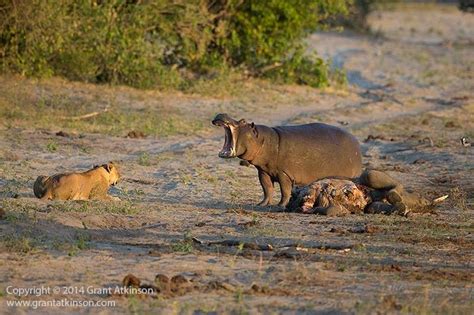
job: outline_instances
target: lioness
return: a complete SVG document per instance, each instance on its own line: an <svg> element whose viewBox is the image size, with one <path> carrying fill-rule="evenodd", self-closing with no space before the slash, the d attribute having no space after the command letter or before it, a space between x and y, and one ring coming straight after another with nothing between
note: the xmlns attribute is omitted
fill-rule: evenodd
<svg viewBox="0 0 474 315"><path fill-rule="evenodd" d="M87 200L91 199L110 200L115 200L119 199L106 194L111 184L114 185L118 182L120 175L116 166L113 162L97 166L90 170L80 173L68 173L58 174L51 176L39 176L36 180L33 187L35 196L43 200Z"/></svg>

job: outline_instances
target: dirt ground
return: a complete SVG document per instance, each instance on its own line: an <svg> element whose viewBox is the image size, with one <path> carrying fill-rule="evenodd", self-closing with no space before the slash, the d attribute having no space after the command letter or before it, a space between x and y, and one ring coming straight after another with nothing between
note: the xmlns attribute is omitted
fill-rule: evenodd
<svg viewBox="0 0 474 315"><path fill-rule="evenodd" d="M474 141L474 15L462 13L453 6L417 5L376 12L369 17L373 35L342 33L316 33L308 39L309 46L347 72L348 87L319 90L298 86L280 86L252 80L228 88L229 93L204 96L91 85L54 79L40 81L0 76L0 105L2 109L0 139L0 313L30 313L33 308L6 305L8 301L69 300L115 301L115 307L38 307L39 313L174 313L191 314L224 313L321 313L325 314L356 313L473 314L473 264L474 146L461 146L462 136ZM449 193L449 199L433 212L408 216L354 215L337 218L281 212L278 207L256 207L262 196L255 168L240 166L239 161L219 159L216 155L223 145L223 131L209 123L216 113L224 112L262 125L296 124L320 121L340 126L354 133L362 143L364 166L387 171L407 186L432 198ZM32 185L37 176L73 170L83 170L110 160L118 161L124 179L110 191L121 202L41 202L33 196ZM127 274L134 274L145 283L153 284L157 274L185 276L183 284L157 294L119 295L87 290L119 287ZM39 118L27 110L29 101L48 110L63 103L77 104L77 114L103 110L107 103L124 116L113 116L102 125L98 119L64 124L63 118ZM132 129L125 119L151 116L168 120L164 127L144 138L126 138L127 132L141 127L140 120ZM64 291L36 296L18 297L8 293L12 288L40 288L72 287L73 292ZM236 243L206 244L231 239ZM4 108L18 101L15 111ZM67 132L66 136L55 135L59 131Z"/></svg>

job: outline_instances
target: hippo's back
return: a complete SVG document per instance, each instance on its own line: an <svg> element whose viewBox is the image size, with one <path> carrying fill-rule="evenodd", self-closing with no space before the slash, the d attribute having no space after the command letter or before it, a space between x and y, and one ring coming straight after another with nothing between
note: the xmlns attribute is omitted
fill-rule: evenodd
<svg viewBox="0 0 474 315"><path fill-rule="evenodd" d="M360 146L358 140L348 132L340 128L322 123L314 123L296 126L280 126L274 128L279 137L278 166L290 176L294 180L296 184L306 185L318 179L335 176L339 176L352 178L360 175L362 168Z"/></svg>
<svg viewBox="0 0 474 315"><path fill-rule="evenodd" d="M357 141L354 136L342 129L335 126L330 125L321 123L312 123L310 124L299 125L293 126L279 126L274 128L277 132L283 139L288 138L293 139L297 139L301 141L316 141L320 144L320 141L326 141L333 142L331 141L347 137L353 139Z"/></svg>

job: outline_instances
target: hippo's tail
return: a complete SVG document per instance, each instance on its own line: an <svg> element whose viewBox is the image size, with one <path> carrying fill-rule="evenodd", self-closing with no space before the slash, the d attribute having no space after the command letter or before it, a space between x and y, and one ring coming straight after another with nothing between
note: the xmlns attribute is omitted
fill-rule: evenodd
<svg viewBox="0 0 474 315"><path fill-rule="evenodd" d="M33 188L34 194L36 197L41 199L42 198L45 196L47 190L46 183L46 182L49 178L49 176L38 176L38 177L35 182Z"/></svg>

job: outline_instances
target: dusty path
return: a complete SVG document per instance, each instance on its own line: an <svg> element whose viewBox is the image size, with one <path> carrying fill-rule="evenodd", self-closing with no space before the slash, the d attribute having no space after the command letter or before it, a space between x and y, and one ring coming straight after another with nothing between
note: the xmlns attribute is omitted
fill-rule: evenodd
<svg viewBox="0 0 474 315"><path fill-rule="evenodd" d="M345 91L318 91L302 87L281 87L264 84L247 87L248 93L231 97L217 98L137 91L129 89L100 87L64 82L59 86L48 82L20 81L20 85L7 78L0 78L3 88L30 91L50 98L56 89L81 102L110 99L133 112L161 106L178 110L184 118L202 123L203 127L189 134L137 139L87 133L65 137L55 136L56 129L41 130L19 126L1 130L0 191L6 218L0 222L1 247L0 258L0 312L28 312L26 307L9 308L5 302L13 298L6 293L6 286L27 287L37 286L116 287L129 272L151 283L158 272L170 276L182 274L192 281L192 287L168 296L142 298L80 294L31 297L26 300L49 300L63 297L77 300L116 301L116 308L100 308L103 313L177 312L184 313L235 312L346 313L401 312L469 313L472 308L473 252L474 147L462 147L459 139L464 136L474 140L474 15L462 14L453 7L432 6L407 8L374 14L370 23L379 36L368 36L346 33L315 34L309 38L310 48L332 59L335 67L345 67L350 85ZM435 214L421 214L410 217L373 215L336 218L284 213L275 208L261 208L254 206L262 197L255 170L216 157L223 142L222 130L210 127L209 120L218 111L266 124L287 124L321 121L342 126L357 135L363 144L365 165L388 171L411 187L433 197L448 193L452 196ZM111 191L123 201L114 204L73 202L44 204L34 199L30 188L36 176L74 169L83 169L108 160L120 160L124 181ZM292 248L263 251L236 247L200 245L189 240L190 236L205 241L232 239L277 247L298 244L306 250ZM96 313L96 308L74 308L75 312ZM40 308L41 313L57 313L58 309ZM367 224L375 228L368 233L362 228ZM370 135L378 139L363 142Z"/></svg>

